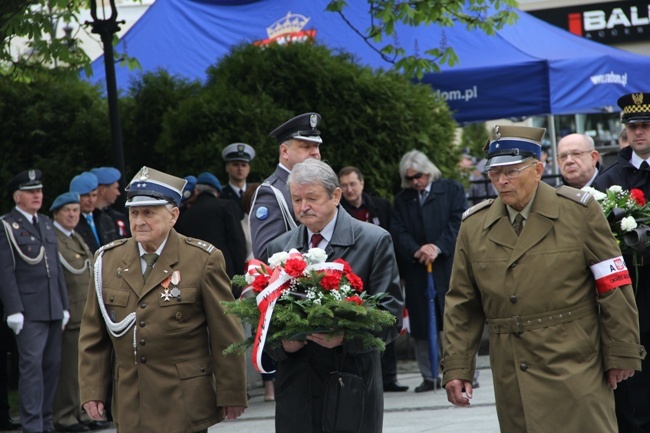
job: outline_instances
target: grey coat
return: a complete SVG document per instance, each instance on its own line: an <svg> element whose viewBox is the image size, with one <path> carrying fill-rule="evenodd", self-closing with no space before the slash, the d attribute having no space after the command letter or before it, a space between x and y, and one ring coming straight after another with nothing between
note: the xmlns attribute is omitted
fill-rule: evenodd
<svg viewBox="0 0 650 433"><path fill-rule="evenodd" d="M315 344L308 344L296 353L288 354L281 349L275 351L271 354L278 360L276 383L276 431L308 433L321 432L323 384L330 372L338 370L353 373L363 377L366 387L366 396L361 433L377 433L382 431L383 419L383 395L379 353L375 350L369 351L345 341L342 347L327 349ZM340 258L348 262L353 270L363 281L365 290L370 294L387 293L380 304L382 308L392 313L397 319L395 326L384 329L382 337L386 344L396 338L401 327L403 301L391 237L388 232L377 226L353 219L343 208L339 206L336 224L332 238L325 250L330 261ZM281 236L268 244L268 257L279 251L288 251L293 248L303 251L308 250L307 229L301 225L296 229Z"/></svg>

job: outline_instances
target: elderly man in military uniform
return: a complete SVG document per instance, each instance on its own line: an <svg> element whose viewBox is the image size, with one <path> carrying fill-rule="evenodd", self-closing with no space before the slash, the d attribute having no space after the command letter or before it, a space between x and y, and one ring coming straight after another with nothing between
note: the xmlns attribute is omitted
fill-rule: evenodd
<svg viewBox="0 0 650 433"><path fill-rule="evenodd" d="M475 367L474 358L479 346L484 325L487 321L498 418L501 431L510 433L541 432L617 432L612 389L639 370L646 350L639 344L638 317L628 271L601 208L590 194L564 185L556 189L541 181L544 168L539 159L544 129L519 126L495 126L488 148L487 173L500 195L495 199L484 201L465 212L459 233L444 317L444 381L449 401L457 406L468 406L473 395L472 376Z"/></svg>
<svg viewBox="0 0 650 433"><path fill-rule="evenodd" d="M222 152L222 158L225 163L225 169L228 174L228 183L222 188L221 197L222 198L236 201L243 214L244 210L243 201L243 196L247 188L246 180L250 172L250 164L255 156L255 152L252 146L245 143L232 143L225 147Z"/></svg>
<svg viewBox="0 0 650 433"><path fill-rule="evenodd" d="M222 253L209 243L178 234L173 228L178 217L181 194L186 181L144 166L129 184L126 203L133 237L112 242L97 252L94 264L96 275L92 283L81 324L79 373L82 405L93 420L104 420L104 401L110 378L111 352L115 357L113 418L118 431L133 433L140 432L206 432L208 427L225 419L236 419L242 414L247 404L244 355L224 355L223 350L233 343L243 340L242 324L234 316L226 315L221 302L233 300Z"/></svg>
<svg viewBox="0 0 650 433"><path fill-rule="evenodd" d="M620 150L614 163L601 173L593 185L597 190L604 191L611 186L616 185L628 190L635 188L642 191L646 201L650 200L650 93L642 93L626 94L618 99L618 104L622 111L622 122L630 145ZM631 380L625 382L615 393L618 424L620 432L650 432L650 359L646 358L643 362L641 372L636 374ZM647 347L650 345L650 250L646 250L634 256L625 254L624 258L629 267L634 269L631 275L636 291L636 303L638 307L641 336L641 344Z"/></svg>
<svg viewBox="0 0 650 433"><path fill-rule="evenodd" d="M24 433L49 432L54 430L52 419L52 407L60 370L62 330L70 317L65 283L56 245L56 236L51 220L46 216L38 213L42 205L43 196L40 170L31 169L18 174L9 181L9 188L16 206L12 211L2 217L3 229L0 234L0 297L4 305L7 323L16 335L19 360L19 373L20 417Z"/></svg>
<svg viewBox="0 0 650 433"><path fill-rule="evenodd" d="M254 257L263 261L267 260L267 246L270 241L285 232L297 227L292 205L287 186L287 179L294 165L309 158L321 159L319 147L322 142L320 132L317 128L322 116L316 113L304 113L289 120L272 131L269 136L277 139L279 146L279 163L274 173L266 179L258 189L251 205L250 228L253 252Z"/></svg>

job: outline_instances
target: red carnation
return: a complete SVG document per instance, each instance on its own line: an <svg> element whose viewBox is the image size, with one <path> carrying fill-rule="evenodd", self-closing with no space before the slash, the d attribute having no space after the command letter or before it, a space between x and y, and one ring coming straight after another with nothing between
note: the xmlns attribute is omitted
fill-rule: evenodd
<svg viewBox="0 0 650 433"><path fill-rule="evenodd" d="M288 259L285 264L284 268L286 273L292 277L295 278L302 276L305 269L308 265L301 259L297 259Z"/></svg>
<svg viewBox="0 0 650 433"><path fill-rule="evenodd" d="M343 271L345 274L352 273L352 270L349 264L349 263L344 260L339 258L339 259L334 260L334 263L338 263L343 264L344 268Z"/></svg>
<svg viewBox="0 0 650 433"><path fill-rule="evenodd" d="M335 272L330 271L326 271L324 276L320 281L320 285L326 290L334 290L338 289L342 275L340 272L334 271Z"/></svg>
<svg viewBox="0 0 650 433"><path fill-rule="evenodd" d="M347 297L345 301L357 303L355 304L360 305L364 302L363 301L358 295L354 295L349 297Z"/></svg>
<svg viewBox="0 0 650 433"><path fill-rule="evenodd" d="M634 188L630 190L630 195L633 200L640 206L644 206L646 203L646 199L645 199L643 191L639 189L635 188Z"/></svg>
<svg viewBox="0 0 650 433"><path fill-rule="evenodd" d="M363 282L361 278L355 274L351 272L347 273L346 272L346 277L352 287L358 292L362 292L363 290Z"/></svg>
<svg viewBox="0 0 650 433"><path fill-rule="evenodd" d="M255 278L252 284L253 290L256 292L261 292L267 287L270 276L265 274L260 274L255 277Z"/></svg>

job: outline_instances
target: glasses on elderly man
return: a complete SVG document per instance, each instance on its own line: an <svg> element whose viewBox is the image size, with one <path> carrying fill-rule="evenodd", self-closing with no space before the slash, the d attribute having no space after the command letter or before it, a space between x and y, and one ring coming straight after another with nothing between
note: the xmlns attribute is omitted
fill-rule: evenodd
<svg viewBox="0 0 650 433"><path fill-rule="evenodd" d="M424 174L420 172L417 172L417 173L411 176L405 175L405 179L408 181L412 181L417 179L421 179L420 178L425 175Z"/></svg>
<svg viewBox="0 0 650 433"><path fill-rule="evenodd" d="M488 177L493 180L498 180L502 174L508 179L512 179L516 178L520 175L522 171L537 164L537 161L530 164L521 168L516 169L512 168L501 170L490 169L487 172Z"/></svg>
<svg viewBox="0 0 650 433"><path fill-rule="evenodd" d="M569 156L574 160L582 156L583 154L593 152L590 150L586 150L584 151L573 151L562 153L561 152L558 156L559 161L566 161Z"/></svg>

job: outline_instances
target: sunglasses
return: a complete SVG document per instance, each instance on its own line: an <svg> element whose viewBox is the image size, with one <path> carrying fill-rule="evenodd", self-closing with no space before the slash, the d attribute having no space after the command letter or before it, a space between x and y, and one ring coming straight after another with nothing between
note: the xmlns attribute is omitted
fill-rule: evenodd
<svg viewBox="0 0 650 433"><path fill-rule="evenodd" d="M411 176L406 176L405 174L405 179L410 182L411 181L418 179L425 175L424 174L420 172L417 173Z"/></svg>

